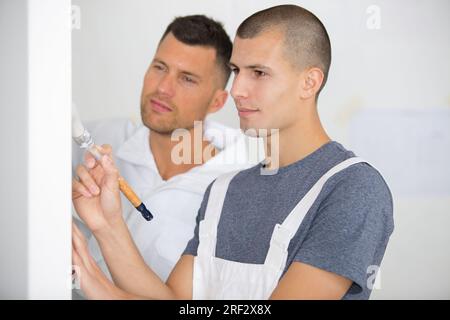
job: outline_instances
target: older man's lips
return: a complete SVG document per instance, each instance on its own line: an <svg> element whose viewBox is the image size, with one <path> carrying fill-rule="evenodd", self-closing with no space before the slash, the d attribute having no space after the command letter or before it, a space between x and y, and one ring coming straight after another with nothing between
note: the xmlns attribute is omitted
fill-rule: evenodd
<svg viewBox="0 0 450 320"><path fill-rule="evenodd" d="M152 99L150 100L151 108L155 111L161 113L171 112L172 110L172 109L162 102L159 101L154 99Z"/></svg>
<svg viewBox="0 0 450 320"><path fill-rule="evenodd" d="M257 113L260 110L256 109L240 108L238 108L238 113L240 117L247 117Z"/></svg>

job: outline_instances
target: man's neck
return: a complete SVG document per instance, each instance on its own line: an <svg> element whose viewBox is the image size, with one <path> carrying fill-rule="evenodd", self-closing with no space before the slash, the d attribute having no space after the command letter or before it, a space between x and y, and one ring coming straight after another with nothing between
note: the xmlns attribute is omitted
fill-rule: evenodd
<svg viewBox="0 0 450 320"><path fill-rule="evenodd" d="M293 126L279 130L278 137L275 135L268 137L265 143L266 158L270 159L272 154L277 159L273 159L268 167L271 170L287 166L304 158L318 149L325 144L331 141L330 137L326 133L320 121L316 107L310 113L302 115L302 116ZM278 151L276 145L278 143Z"/></svg>
<svg viewBox="0 0 450 320"><path fill-rule="evenodd" d="M203 134L199 137L195 137L193 128L185 133L187 135L181 139L187 139L185 143L191 147L187 150L183 149L183 152L190 152L190 156L186 157L189 161L178 163L179 161L174 160L172 152L173 148L181 143L179 140L172 141L171 134L163 134L150 130L149 146L151 150L159 173L163 180L167 180L176 175L184 173L195 167L203 164L218 153L217 149L208 141L203 141ZM201 144L198 140L196 144L194 138L201 139ZM195 147L200 150L195 151Z"/></svg>

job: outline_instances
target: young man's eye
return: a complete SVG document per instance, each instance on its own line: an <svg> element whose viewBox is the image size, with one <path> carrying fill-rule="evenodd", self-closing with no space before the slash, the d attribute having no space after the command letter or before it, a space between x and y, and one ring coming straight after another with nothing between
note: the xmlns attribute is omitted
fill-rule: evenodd
<svg viewBox="0 0 450 320"><path fill-rule="evenodd" d="M254 73L256 77L263 77L267 75L267 73L263 71L259 70L254 70Z"/></svg>
<svg viewBox="0 0 450 320"><path fill-rule="evenodd" d="M239 69L238 68L230 68L231 72L236 75L237 73L238 75Z"/></svg>

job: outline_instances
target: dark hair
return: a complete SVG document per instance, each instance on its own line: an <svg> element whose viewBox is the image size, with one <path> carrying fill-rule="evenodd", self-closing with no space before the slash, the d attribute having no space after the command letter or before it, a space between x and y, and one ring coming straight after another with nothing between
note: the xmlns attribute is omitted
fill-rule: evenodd
<svg viewBox="0 0 450 320"><path fill-rule="evenodd" d="M223 87L225 87L230 75L230 69L228 65L231 56L232 48L232 43L228 35L220 22L214 20L203 15L189 15L191 16L177 17L169 24L160 41L161 43L168 33L172 33L176 39L185 44L211 47L216 50L216 61L223 75Z"/></svg>
<svg viewBox="0 0 450 320"><path fill-rule="evenodd" d="M280 5L260 11L252 15L242 22L237 31L237 36L241 38L252 38L267 30L272 30L277 27L284 35L285 54L293 66L302 69L309 67L318 67L324 72L324 80L317 94L317 97L326 83L331 62L331 46L328 34L322 22L311 12L301 7L294 5Z"/></svg>

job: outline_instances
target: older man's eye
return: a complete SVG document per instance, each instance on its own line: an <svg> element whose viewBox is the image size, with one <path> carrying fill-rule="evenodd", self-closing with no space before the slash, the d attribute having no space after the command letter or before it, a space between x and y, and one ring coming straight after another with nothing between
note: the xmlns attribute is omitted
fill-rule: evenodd
<svg viewBox="0 0 450 320"><path fill-rule="evenodd" d="M193 78L189 76L184 76L182 77L183 81L184 81L188 83L195 84L197 83L194 78Z"/></svg>
<svg viewBox="0 0 450 320"><path fill-rule="evenodd" d="M161 71L165 69L164 66L158 64L155 64L154 66L153 64L153 68L157 70Z"/></svg>

